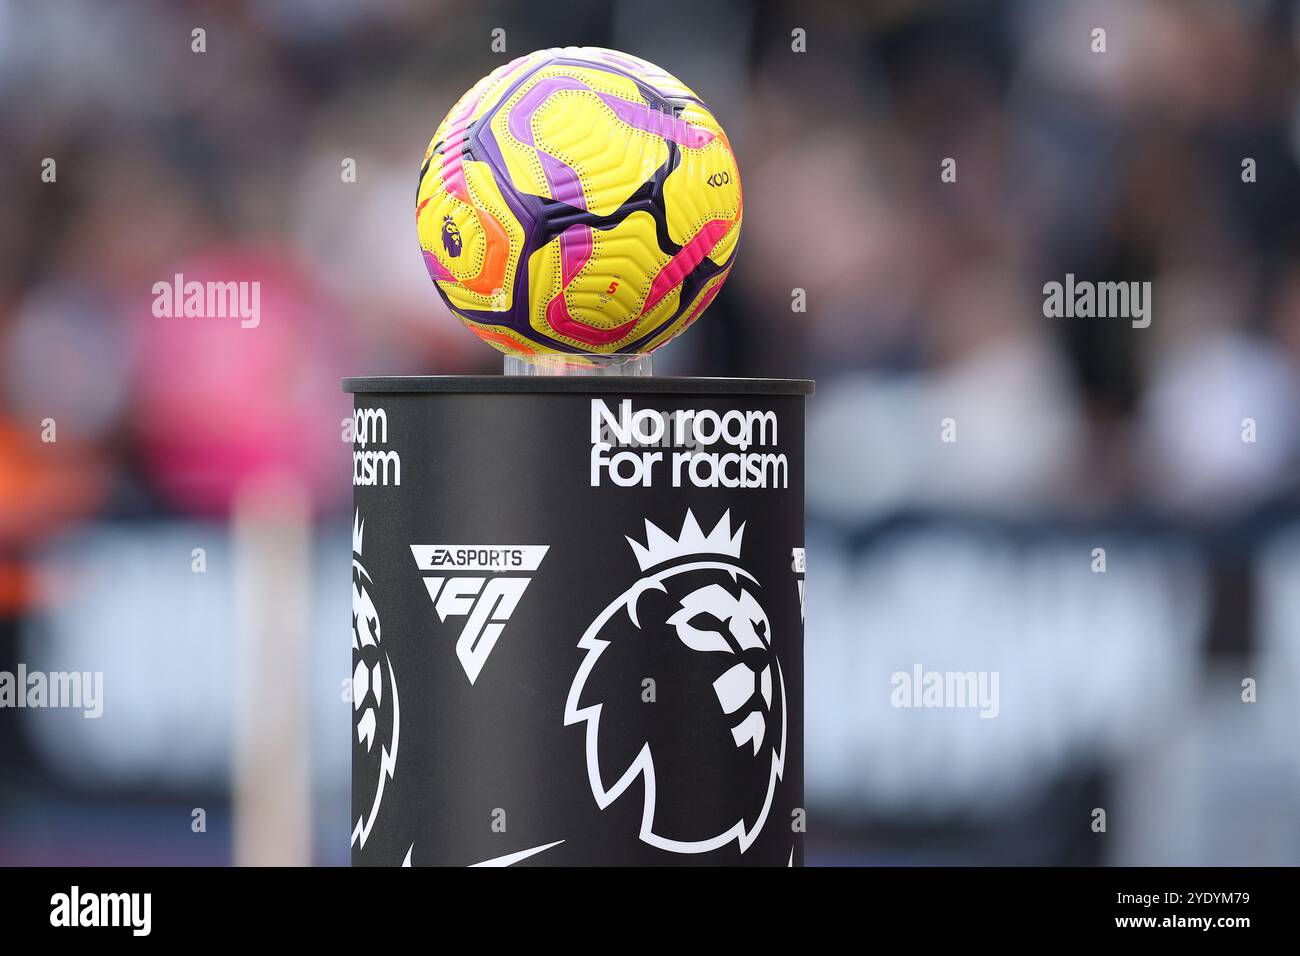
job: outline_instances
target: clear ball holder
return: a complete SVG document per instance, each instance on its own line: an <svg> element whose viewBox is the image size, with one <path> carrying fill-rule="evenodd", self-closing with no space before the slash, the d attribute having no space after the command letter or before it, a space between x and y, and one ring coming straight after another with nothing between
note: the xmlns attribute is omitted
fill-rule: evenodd
<svg viewBox="0 0 1300 956"><path fill-rule="evenodd" d="M560 353L543 353L532 355L507 354L504 358L504 375L509 376L620 377L650 377L653 373L652 356L648 353L619 353L603 355L594 354L578 356Z"/></svg>

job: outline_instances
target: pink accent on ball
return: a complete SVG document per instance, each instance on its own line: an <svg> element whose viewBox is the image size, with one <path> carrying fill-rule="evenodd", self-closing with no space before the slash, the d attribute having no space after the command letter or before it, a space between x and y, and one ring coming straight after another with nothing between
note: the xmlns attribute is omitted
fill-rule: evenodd
<svg viewBox="0 0 1300 956"><path fill-rule="evenodd" d="M636 318L611 329L598 329L574 319L569 313L563 291L552 299L546 309L546 318L551 327L558 333L586 344L595 346L608 344L623 338L632 331L637 322Z"/></svg>
<svg viewBox="0 0 1300 956"><path fill-rule="evenodd" d="M687 275L709 254L732 225L731 220L712 220L704 225L694 237L668 262L654 279L643 311L648 312L672 289L682 282Z"/></svg>

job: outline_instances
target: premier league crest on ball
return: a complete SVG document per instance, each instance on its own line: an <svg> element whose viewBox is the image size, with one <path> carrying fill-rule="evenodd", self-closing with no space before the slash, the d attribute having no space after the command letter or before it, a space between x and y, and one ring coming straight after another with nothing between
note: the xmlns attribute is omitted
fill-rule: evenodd
<svg viewBox="0 0 1300 956"><path fill-rule="evenodd" d="M462 243L462 238L459 230L451 216L445 216L442 231L442 241L445 252L451 258L457 258L461 255Z"/></svg>
<svg viewBox="0 0 1300 956"><path fill-rule="evenodd" d="M690 510L676 538L647 521L645 543L627 538L643 576L611 603L584 634L578 646L586 652L567 698L565 724L585 724L587 770L593 797L602 810L622 798L642 800L639 839L652 846L675 853L705 853L735 842L743 854L765 825L784 766L787 732L785 685L768 618L759 599L760 583L740 564L744 524L733 532L728 511L706 535ZM620 685L639 678L652 656L676 686L655 688L657 694L672 695L675 708L648 734L634 731L646 724L624 710L645 708L637 688ZM731 790L715 785L718 780L745 781L743 802L737 803Z"/></svg>

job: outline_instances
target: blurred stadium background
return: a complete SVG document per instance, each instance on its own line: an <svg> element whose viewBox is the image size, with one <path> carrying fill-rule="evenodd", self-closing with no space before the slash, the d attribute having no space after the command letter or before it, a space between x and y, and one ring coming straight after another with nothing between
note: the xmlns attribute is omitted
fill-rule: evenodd
<svg viewBox="0 0 1300 956"><path fill-rule="evenodd" d="M1300 862L1300 175L1300 3L1264 0L1136 2L525 2L0 0L0 669L103 670L106 710L98 721L70 711L0 710L0 864L215 864L273 859L340 865L348 860L348 454L342 374L497 371L501 360L444 312L415 247L413 201L420 156L436 124L462 90L499 63L534 48L572 44L623 48L663 66L702 93L726 127L740 159L748 207L737 267L704 321L656 358L658 373L816 377L808 446L807 786L810 864L1294 864ZM262 281L262 326L154 319L150 288L178 272ZM1070 272L1082 279L1154 281L1154 323L1043 318L1041 286ZM1001 715L891 708L890 674L923 667L1000 673ZM237 793L241 765L279 762L289 795L311 793L311 827L265 835L276 795ZM264 561L276 562L286 676L249 620ZM234 821L244 812L269 846L242 849ZM939 183L942 158L958 159L958 183ZM957 443L938 441L943 417L959 420ZM1108 809L1108 833L1091 832L1093 807ZM1107 29L1107 53L1090 52L1092 28ZM1240 701L1245 677L1258 680L1258 703ZM1242 183L1242 158L1258 161L1258 182ZM190 52L193 28L207 30L207 53ZM791 52L792 29L807 30L807 53ZM506 30L507 53L491 52L492 29ZM57 160L57 183L41 182L44 158ZM1096 547L1106 548L1107 574L1091 572ZM792 289L806 289L807 312L792 312ZM1257 422L1258 441L1241 441L1242 419ZM343 159L356 159L357 182L341 181ZM57 443L40 441L45 418L57 422ZM192 832L193 809L206 810L206 832Z"/></svg>

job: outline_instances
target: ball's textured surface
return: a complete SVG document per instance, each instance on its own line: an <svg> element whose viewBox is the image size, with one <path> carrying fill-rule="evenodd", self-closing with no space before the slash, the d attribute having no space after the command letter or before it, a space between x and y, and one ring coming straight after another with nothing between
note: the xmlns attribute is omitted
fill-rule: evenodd
<svg viewBox="0 0 1300 956"><path fill-rule="evenodd" d="M506 353L645 353L662 345L693 323L717 293L733 261L743 216L739 171L726 135L705 104L677 79L638 57L599 48L567 48L534 52L497 69L466 93L442 122L425 153L417 199L417 229L428 272L451 309L481 338Z"/></svg>

